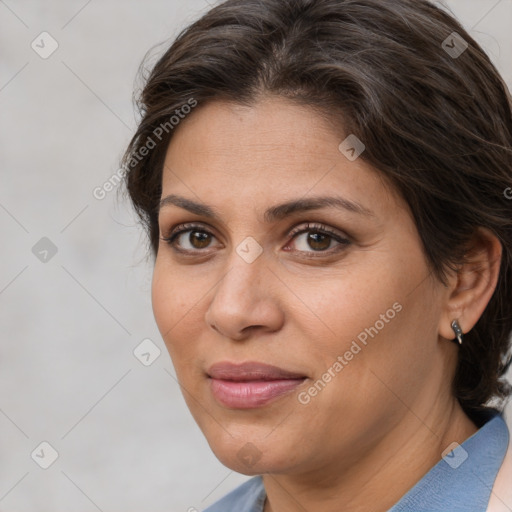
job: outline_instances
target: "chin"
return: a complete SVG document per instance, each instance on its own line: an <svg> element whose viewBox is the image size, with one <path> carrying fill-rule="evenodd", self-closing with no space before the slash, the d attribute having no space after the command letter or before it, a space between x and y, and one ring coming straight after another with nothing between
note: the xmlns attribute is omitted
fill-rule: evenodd
<svg viewBox="0 0 512 512"><path fill-rule="evenodd" d="M290 468L290 454L294 452L293 447L289 447L281 440L276 442L275 438L269 443L270 439L264 437L268 435L268 429L265 433L252 436L247 434L246 429L243 435L238 436L235 432L230 432L237 437L232 437L224 431L221 438L214 439L206 438L213 453L222 464L232 470L245 475L252 476L267 473L284 473Z"/></svg>
<svg viewBox="0 0 512 512"><path fill-rule="evenodd" d="M254 476L269 473L281 473L285 471L285 468L283 467L274 460L269 460L263 455L242 454L243 449L236 452L232 452L228 453L224 452L214 452L219 461L225 466L234 471L249 476Z"/></svg>

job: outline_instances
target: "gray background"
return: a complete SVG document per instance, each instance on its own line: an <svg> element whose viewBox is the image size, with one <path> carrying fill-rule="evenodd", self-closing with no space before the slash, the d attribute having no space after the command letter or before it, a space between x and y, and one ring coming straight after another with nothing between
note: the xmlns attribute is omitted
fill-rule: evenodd
<svg viewBox="0 0 512 512"><path fill-rule="evenodd" d="M145 241L129 205L118 201L114 190L101 201L92 195L118 168L118 160L136 125L132 103L132 92L137 69L147 49L172 39L184 27L209 8L205 0L129 1L112 0L34 1L0 0L0 170L0 230L2 237L0 283L0 511L187 511L190 507L205 508L248 477L230 471L217 461L190 415L175 380L172 365L153 318L150 299L151 266L145 260ZM508 83L512 85L512 0L460 0L446 2L491 56ZM147 337L162 353L149 367L142 364L132 352ZM30 47L43 31L48 31L60 46L45 60ZM31 249L46 236L58 250L41 261ZM48 441L60 455L47 470L35 463L49 461L50 451L39 443Z"/></svg>

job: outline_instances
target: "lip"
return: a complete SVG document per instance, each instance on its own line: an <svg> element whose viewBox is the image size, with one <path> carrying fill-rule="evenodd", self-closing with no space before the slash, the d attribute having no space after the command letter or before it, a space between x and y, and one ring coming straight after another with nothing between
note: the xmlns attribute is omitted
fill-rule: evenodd
<svg viewBox="0 0 512 512"><path fill-rule="evenodd" d="M222 362L212 365L207 372L210 382L210 388L214 397L220 404L229 408L242 409L251 409L261 407L291 392L303 383L307 376L303 374L285 369L272 365L256 362L246 362L237 364L229 362Z"/></svg>

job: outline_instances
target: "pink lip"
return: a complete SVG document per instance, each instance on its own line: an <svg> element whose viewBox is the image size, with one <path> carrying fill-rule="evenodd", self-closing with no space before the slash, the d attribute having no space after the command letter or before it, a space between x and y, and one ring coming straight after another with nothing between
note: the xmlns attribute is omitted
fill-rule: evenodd
<svg viewBox="0 0 512 512"><path fill-rule="evenodd" d="M223 362L212 365L207 372L210 379L212 392L217 401L227 407L241 409L248 409L260 407L281 396L288 393L304 382L307 376L274 366L255 362L249 362L238 364Z"/></svg>

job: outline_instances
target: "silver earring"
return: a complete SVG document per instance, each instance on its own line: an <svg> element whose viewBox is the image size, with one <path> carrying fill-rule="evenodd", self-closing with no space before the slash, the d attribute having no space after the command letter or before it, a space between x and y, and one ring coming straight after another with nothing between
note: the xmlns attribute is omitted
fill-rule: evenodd
<svg viewBox="0 0 512 512"><path fill-rule="evenodd" d="M457 319L456 319L452 321L451 326L456 336L457 342L458 340L459 345L461 345L463 341L463 333Z"/></svg>

